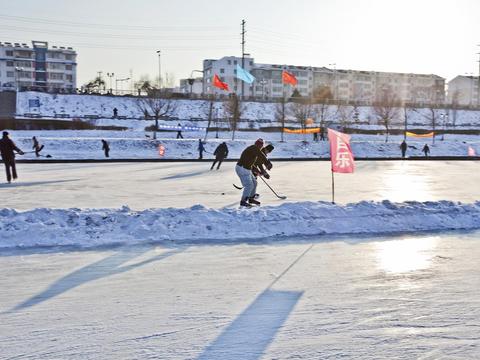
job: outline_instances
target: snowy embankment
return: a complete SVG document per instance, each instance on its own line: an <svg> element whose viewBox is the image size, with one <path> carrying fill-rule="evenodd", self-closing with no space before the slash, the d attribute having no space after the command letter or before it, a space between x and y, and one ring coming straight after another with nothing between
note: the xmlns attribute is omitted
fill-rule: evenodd
<svg viewBox="0 0 480 360"><path fill-rule="evenodd" d="M134 211L126 207L119 209L51 209L41 208L24 212L18 212L12 209L0 209L0 248L51 246L67 246L90 247L118 244L135 244L153 242L180 242L197 243L216 241L236 241L294 236L317 235L378 234L406 232L475 229L480 228L480 202L465 204L450 201L393 203L389 201L381 202L362 202L345 205L337 205L325 202L309 202L289 203L274 207L266 207L250 209L212 209L199 205L184 209L169 208Z"/></svg>

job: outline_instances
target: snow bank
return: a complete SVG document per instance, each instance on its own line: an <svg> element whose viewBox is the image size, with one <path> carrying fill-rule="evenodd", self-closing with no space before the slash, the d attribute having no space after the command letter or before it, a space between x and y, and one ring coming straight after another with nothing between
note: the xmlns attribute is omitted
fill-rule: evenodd
<svg viewBox="0 0 480 360"><path fill-rule="evenodd" d="M250 239L272 238L308 235L369 234L467 229L480 229L480 202L465 204L450 201L393 203L389 201L381 202L362 202L345 205L336 205L325 202L303 202L283 204L279 206L248 209L210 209L200 205L183 209L171 208L134 211L126 207L119 209L53 209L41 208L24 212L4 208L0 210L0 248L51 246L68 246L91 247L105 245L171 241L199 243L207 241L240 241Z"/></svg>

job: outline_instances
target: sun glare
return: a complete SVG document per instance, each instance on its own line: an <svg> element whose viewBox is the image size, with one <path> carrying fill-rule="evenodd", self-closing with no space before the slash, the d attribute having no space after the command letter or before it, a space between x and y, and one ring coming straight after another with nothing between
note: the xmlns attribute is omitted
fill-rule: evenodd
<svg viewBox="0 0 480 360"><path fill-rule="evenodd" d="M432 252L436 247L437 239L434 237L429 237L427 238L409 238L401 240L379 242L375 244L378 267L383 270L390 273L403 273L426 269L431 266Z"/></svg>

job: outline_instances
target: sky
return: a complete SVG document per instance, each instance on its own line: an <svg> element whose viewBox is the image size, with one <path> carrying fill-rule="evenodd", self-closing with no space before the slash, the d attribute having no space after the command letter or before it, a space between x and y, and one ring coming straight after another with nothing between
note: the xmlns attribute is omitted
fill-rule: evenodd
<svg viewBox="0 0 480 360"><path fill-rule="evenodd" d="M158 49L160 53L162 76L177 80L190 77L193 70L201 70L203 59L215 59L224 56L241 56L241 20L246 20L246 53L250 53L257 63L264 63L327 67L345 69L436 74L449 80L458 75L470 74L478 75L480 44L480 1L476 0L294 0L245 0L241 2L225 0L168 0L84 0L80 1L64 0L0 0L0 41L29 43L33 40L49 41L49 45L72 46L78 53L78 87L94 78L100 70L109 84L105 73L114 73L112 80L130 77L137 79L143 75L157 78L159 70Z"/></svg>

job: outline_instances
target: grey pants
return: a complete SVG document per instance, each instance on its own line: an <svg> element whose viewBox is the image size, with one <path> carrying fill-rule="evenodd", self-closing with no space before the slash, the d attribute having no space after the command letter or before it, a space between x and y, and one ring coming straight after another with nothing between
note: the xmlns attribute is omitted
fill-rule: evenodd
<svg viewBox="0 0 480 360"><path fill-rule="evenodd" d="M256 191L257 185L257 181L251 170L246 169L239 165L236 165L236 172L240 179L243 187L244 187L242 196L242 200L246 200L249 198L254 196Z"/></svg>

